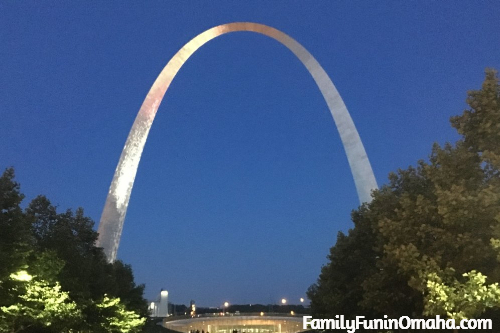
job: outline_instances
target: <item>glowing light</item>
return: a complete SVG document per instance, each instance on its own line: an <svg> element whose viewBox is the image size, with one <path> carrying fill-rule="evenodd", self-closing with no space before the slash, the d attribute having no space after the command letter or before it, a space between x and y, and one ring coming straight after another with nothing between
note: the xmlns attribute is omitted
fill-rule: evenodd
<svg viewBox="0 0 500 333"><path fill-rule="evenodd" d="M194 52L207 42L223 34L240 31L249 31L265 35L276 40L288 48L302 63L307 69L321 91L339 132L353 176L360 203L371 201L371 191L378 188L368 157L352 119L342 99L333 83L316 59L299 43L281 31L265 25L248 22L235 22L214 27L198 35L182 47L166 65L154 83L144 101L135 120L124 147L113 178L102 214L98 230L99 235L97 246L103 248L109 262L113 262L116 257L131 193L141 156L152 124L159 106L166 91L179 70Z"/></svg>
<svg viewBox="0 0 500 333"><path fill-rule="evenodd" d="M226 301L224 304L224 308L225 306L227 308L229 305L228 301L227 303Z"/></svg>
<svg viewBox="0 0 500 333"><path fill-rule="evenodd" d="M264 312L260 312L260 316L264 316Z"/></svg>
<svg viewBox="0 0 500 333"><path fill-rule="evenodd" d="M161 292L161 296L168 296L168 291L164 290L162 291Z"/></svg>
<svg viewBox="0 0 500 333"><path fill-rule="evenodd" d="M295 312L293 310L289 313L292 315L295 315Z"/></svg>
<svg viewBox="0 0 500 333"><path fill-rule="evenodd" d="M286 304L287 302L287 301L284 297L281 301L282 304Z"/></svg>
<svg viewBox="0 0 500 333"><path fill-rule="evenodd" d="M300 298L300 302L303 303L304 302L304 298Z"/></svg>
<svg viewBox="0 0 500 333"><path fill-rule="evenodd" d="M26 272L26 271L23 270L16 273L11 274L10 277L11 278L18 281L31 281L33 277Z"/></svg>

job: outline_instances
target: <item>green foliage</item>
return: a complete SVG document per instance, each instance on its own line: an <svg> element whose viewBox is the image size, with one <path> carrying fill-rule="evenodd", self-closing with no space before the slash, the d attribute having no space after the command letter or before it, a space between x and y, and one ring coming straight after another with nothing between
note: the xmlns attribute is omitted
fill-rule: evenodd
<svg viewBox="0 0 500 333"><path fill-rule="evenodd" d="M451 118L452 124L463 137L456 144L434 145L428 162L419 161L417 166L389 174L389 183L373 193L373 201L360 207L353 215L354 227L347 236L341 234L331 251L328 264L323 268L317 284L312 286L309 291L313 313L331 318L336 314L386 314L392 317L406 315L414 317L444 314L454 318L479 316L488 308L498 308L498 288L495 283L500 281L500 187L500 89L495 71L487 70L482 90L469 92L467 102L471 108L460 116Z"/></svg>
<svg viewBox="0 0 500 333"><path fill-rule="evenodd" d="M497 174L500 167L500 130L500 114L498 110L500 106L500 96L497 72L491 68L486 71L486 77L481 90L471 91L468 94L467 103L471 109L465 111L461 116L453 117L451 120L452 124L464 138L464 142L474 151L479 152L483 160L490 164L492 168L496 169Z"/></svg>
<svg viewBox="0 0 500 333"><path fill-rule="evenodd" d="M15 285L12 291L17 295L17 301L10 305L0 307L0 332L19 332L32 326L39 327L47 327L51 326L60 331L68 329L76 320L80 319L81 314L77 307L76 303L70 300L69 293L61 290L59 282L51 283L30 275L25 271L20 271L10 275L10 279L14 282Z"/></svg>
<svg viewBox="0 0 500 333"><path fill-rule="evenodd" d="M467 282L461 283L455 279L450 284L445 284L437 273L429 273L427 281L427 289L428 293L426 294L424 315L445 315L452 319L459 320L463 319L474 318L482 314L487 308L500 307L500 289L498 283L485 286L486 276L476 271L472 271L469 273L464 273L463 277L467 278Z"/></svg>
<svg viewBox="0 0 500 333"><path fill-rule="evenodd" d="M5 282L0 284L0 306L8 304L12 301L8 293L11 283L9 277L12 273L26 268L26 261L31 248L32 242L30 231L30 223L24 217L20 204L24 197L20 192L20 185L14 181L14 170L10 167L0 177L0 280Z"/></svg>
<svg viewBox="0 0 500 333"><path fill-rule="evenodd" d="M362 299L362 295L363 291L361 285L362 281L367 278L370 271L364 268L373 267L376 254L372 249L373 243L373 236L370 229L359 223L355 229L351 230L347 236L341 232L338 234L336 246L331 248L329 258L330 264L322 267L321 273L317 283L310 287L307 293L308 297L313 301L311 304L313 312L319 317L332 318L328 315L343 313L341 314L354 315L358 314L358 304ZM342 312L337 311L342 308ZM365 311L364 315L369 315Z"/></svg>
<svg viewBox="0 0 500 333"><path fill-rule="evenodd" d="M84 215L83 209L79 208L75 212L68 210L60 214L45 196L39 196L32 201L24 211L19 207L24 197L20 192L19 184L15 182L13 169L7 169L0 179L0 332L60 332L64 331L81 332L136 332L144 323L143 319L147 314L147 304L143 296L144 285L136 285L131 267L119 261L108 264L102 249L95 247L97 233L93 230L94 222ZM30 277L27 281L20 281L19 276Z"/></svg>
<svg viewBox="0 0 500 333"><path fill-rule="evenodd" d="M126 310L125 306L121 303L119 298L110 298L105 295L103 299L97 306L102 315L100 316L105 319L101 324L102 329L106 332L115 333L130 333L139 332L147 319L144 317L141 318L136 312Z"/></svg>

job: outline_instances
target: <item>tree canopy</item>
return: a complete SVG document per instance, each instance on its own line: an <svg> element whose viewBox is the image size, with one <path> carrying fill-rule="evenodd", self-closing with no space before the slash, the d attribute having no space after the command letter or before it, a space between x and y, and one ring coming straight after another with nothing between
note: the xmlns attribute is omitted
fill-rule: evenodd
<svg viewBox="0 0 500 333"><path fill-rule="evenodd" d="M129 332L139 332L144 323L147 312L147 304L143 296L144 285L136 285L131 267L120 261L111 264L107 262L102 249L95 246L97 234L93 228L94 222L84 215L83 209L79 208L74 212L70 210L59 213L46 197L38 196L23 210L20 205L24 197L21 193L19 184L15 181L14 170L9 167L0 178L0 332Z"/></svg>
<svg viewBox="0 0 500 333"><path fill-rule="evenodd" d="M388 183L373 193L372 203L364 204L352 213L353 227L347 234L339 233L336 244L331 248L328 262L323 268L316 284L310 287L308 293L314 315L330 318L336 314L397 317L405 315L413 318L441 315L454 319L479 317L483 315L498 318L500 311L500 291L497 283L500 282L500 163L500 88L496 71L488 69L481 89L468 92L467 103L470 107L461 115L451 118L451 123L462 137L454 144L434 145L427 161L421 160L414 166L390 174Z"/></svg>

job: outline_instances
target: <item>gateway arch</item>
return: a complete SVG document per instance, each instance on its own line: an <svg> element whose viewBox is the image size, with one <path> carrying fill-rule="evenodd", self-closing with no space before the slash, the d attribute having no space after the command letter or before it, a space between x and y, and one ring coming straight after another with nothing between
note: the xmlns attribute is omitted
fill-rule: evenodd
<svg viewBox="0 0 500 333"><path fill-rule="evenodd" d="M102 247L107 257L108 261L113 262L116 258L124 221L140 158L156 113L166 91L179 70L194 52L207 42L223 34L241 31L248 31L258 33L273 38L288 48L302 63L307 69L315 81L323 96L331 113L341 138L353 176L358 196L361 203L371 201L371 191L378 187L369 161L363 145L350 115L340 95L325 71L316 60L303 46L286 34L274 28L261 24L246 22L237 22L217 26L205 31L191 40L177 52L160 73L147 95L137 115L127 139L111 184L98 228L99 237L96 245Z"/></svg>

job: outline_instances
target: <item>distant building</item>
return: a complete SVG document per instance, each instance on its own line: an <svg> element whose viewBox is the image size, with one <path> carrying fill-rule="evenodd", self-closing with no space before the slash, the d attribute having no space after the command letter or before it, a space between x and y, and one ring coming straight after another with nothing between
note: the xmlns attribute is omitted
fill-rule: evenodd
<svg viewBox="0 0 500 333"><path fill-rule="evenodd" d="M168 291L162 289L160 292L159 296L157 297L156 301L152 301L149 306L149 311L151 316L154 317L168 317Z"/></svg>
<svg viewBox="0 0 500 333"><path fill-rule="evenodd" d="M195 316L196 312L196 307L195 302L196 301L192 300L190 302L190 314L192 317Z"/></svg>

